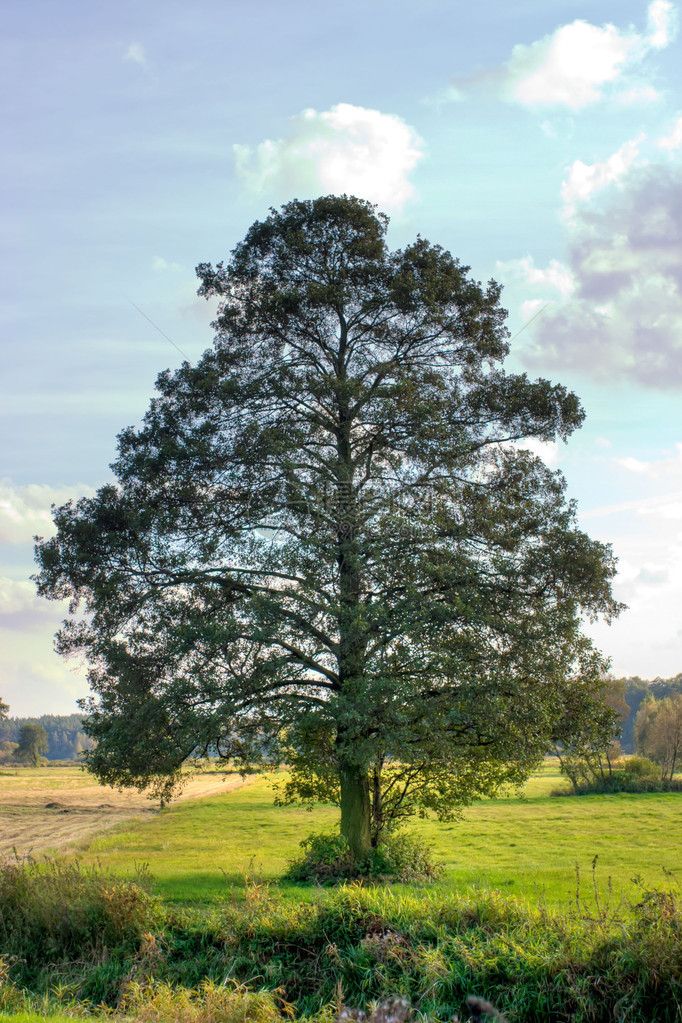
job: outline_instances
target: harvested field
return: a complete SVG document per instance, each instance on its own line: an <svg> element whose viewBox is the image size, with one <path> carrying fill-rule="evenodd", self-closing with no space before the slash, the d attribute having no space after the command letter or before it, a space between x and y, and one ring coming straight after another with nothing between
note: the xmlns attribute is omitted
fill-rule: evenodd
<svg viewBox="0 0 682 1023"><path fill-rule="evenodd" d="M159 808L145 794L132 790L122 791L103 785L77 767L46 767L35 769L11 769L0 772L0 857L15 854L22 856L74 850L91 839L95 833L106 831L127 820L155 815ZM245 784L239 775L228 771L212 771L197 774L188 779L178 801L186 801L230 791Z"/></svg>

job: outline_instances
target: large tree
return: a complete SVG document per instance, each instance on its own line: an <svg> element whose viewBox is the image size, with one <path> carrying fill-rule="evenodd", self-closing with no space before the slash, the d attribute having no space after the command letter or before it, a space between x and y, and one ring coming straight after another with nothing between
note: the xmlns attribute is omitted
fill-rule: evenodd
<svg viewBox="0 0 682 1023"><path fill-rule="evenodd" d="M293 770L287 795L336 797L341 807L341 830L359 857L401 813L434 811L444 816L476 796L525 777L549 746L579 725L570 708L594 709L603 660L580 631L583 617L617 612L609 587L615 566L609 549L578 531L563 479L522 444L565 438L583 421L579 400L562 386L502 371L509 344L498 284L479 285L450 253L421 239L394 253L386 245L387 218L362 199L330 196L311 201L293 201L254 225L226 263L199 265L200 294L220 300L214 345L196 365L162 373L143 425L120 434L115 484L55 510L56 536L37 545L39 592L52 599L71 598L71 616L57 638L60 653L85 652L93 693L86 728L98 745L86 755L93 770L105 781L170 789L186 759L202 750L246 764L286 760Z"/></svg>

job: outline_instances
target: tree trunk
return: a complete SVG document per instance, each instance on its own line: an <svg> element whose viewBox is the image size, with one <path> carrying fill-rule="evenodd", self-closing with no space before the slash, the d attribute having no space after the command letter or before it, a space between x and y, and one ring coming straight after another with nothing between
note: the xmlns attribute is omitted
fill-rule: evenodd
<svg viewBox="0 0 682 1023"><path fill-rule="evenodd" d="M364 859L369 853L371 845L369 778L365 770L354 765L344 765L339 768L341 800L341 834L347 839L352 854L356 860Z"/></svg>
<svg viewBox="0 0 682 1023"><path fill-rule="evenodd" d="M341 834L347 839L353 857L360 861L367 856L371 847L371 811L368 769L346 759L356 743L363 738L362 729L358 730L357 722L362 719L365 700L365 658L367 641L362 621L361 594L361 573L362 561L358 540L359 524L358 497L354 480L355 468L352 439L353 421L345 386L346 377L345 354L347 339L346 323L342 320L340 330L337 376L339 383L336 483L337 515L337 560L339 573L338 654L340 696L346 722L337 732L341 805Z"/></svg>
<svg viewBox="0 0 682 1023"><path fill-rule="evenodd" d="M372 843L374 847L378 846L383 824L383 812L382 797L381 780L382 758L378 758L377 762L374 766L372 774L372 782L373 784L371 812L372 822Z"/></svg>

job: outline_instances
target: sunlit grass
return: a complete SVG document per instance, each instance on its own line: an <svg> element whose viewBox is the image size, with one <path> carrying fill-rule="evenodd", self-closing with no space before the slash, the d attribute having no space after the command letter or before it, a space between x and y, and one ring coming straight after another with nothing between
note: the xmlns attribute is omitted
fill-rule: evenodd
<svg viewBox="0 0 682 1023"><path fill-rule="evenodd" d="M0 1019L5 1023L93 1023L99 1018L91 1015L85 1016L56 1014L58 1015L44 1015L41 1013L29 1011L7 1014L0 1012Z"/></svg>
<svg viewBox="0 0 682 1023"><path fill-rule="evenodd" d="M633 896L633 877L655 886L665 881L664 871L682 874L682 848L679 842L682 796L675 794L620 794L557 799L548 794L562 782L556 764L548 761L528 784L523 796L513 793L495 800L486 800L467 809L462 820L454 823L418 821L411 826L446 864L445 878L438 884L446 891L460 891L476 886L497 888L536 902L567 906L576 896L576 864L581 874L581 894L584 898L592 888L592 861L598 856L596 876L603 895L611 888L615 898ZM258 881L278 882L304 835L338 826L338 810L322 806L310 812L298 807L274 807L271 778L263 777L236 791L189 803L173 805L151 820L134 822L121 831L98 838L84 854L85 862L100 861L105 870L125 874L137 863L147 863L164 900L184 902L209 901L243 889L245 876ZM317 896L314 888L281 883L284 896L299 900Z"/></svg>

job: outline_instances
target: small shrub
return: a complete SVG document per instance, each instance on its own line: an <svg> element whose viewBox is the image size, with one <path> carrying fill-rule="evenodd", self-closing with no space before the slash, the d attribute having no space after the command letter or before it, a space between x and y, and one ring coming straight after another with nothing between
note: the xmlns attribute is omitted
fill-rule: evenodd
<svg viewBox="0 0 682 1023"><path fill-rule="evenodd" d="M643 793L682 792L682 778L662 779L660 775L660 769L654 764L654 774L649 773L649 761L644 758L634 757L626 761L624 770L615 771L610 775L595 778L589 781L584 780L571 789L564 787L553 790L550 795L554 797L564 796L599 795L606 795L620 793ZM633 761L644 761L643 765L636 764L633 772L630 766Z"/></svg>
<svg viewBox="0 0 682 1023"><path fill-rule="evenodd" d="M406 883L422 883L437 880L442 874L443 866L433 861L430 849L405 832L388 833L383 843L372 849L366 859L359 861L353 857L345 838L337 833L312 834L300 843L304 855L290 863L286 876L289 880L331 883L344 879L363 878L380 881L396 881Z"/></svg>
<svg viewBox="0 0 682 1023"><path fill-rule="evenodd" d="M26 1000L25 995L16 988L9 980L9 970L8 965L4 957L0 957L0 1013L4 1013L17 1012L24 1008Z"/></svg>
<svg viewBox="0 0 682 1023"><path fill-rule="evenodd" d="M624 772L634 778L641 778L660 779L661 775L660 767L648 758L641 756L630 756L624 763Z"/></svg>

